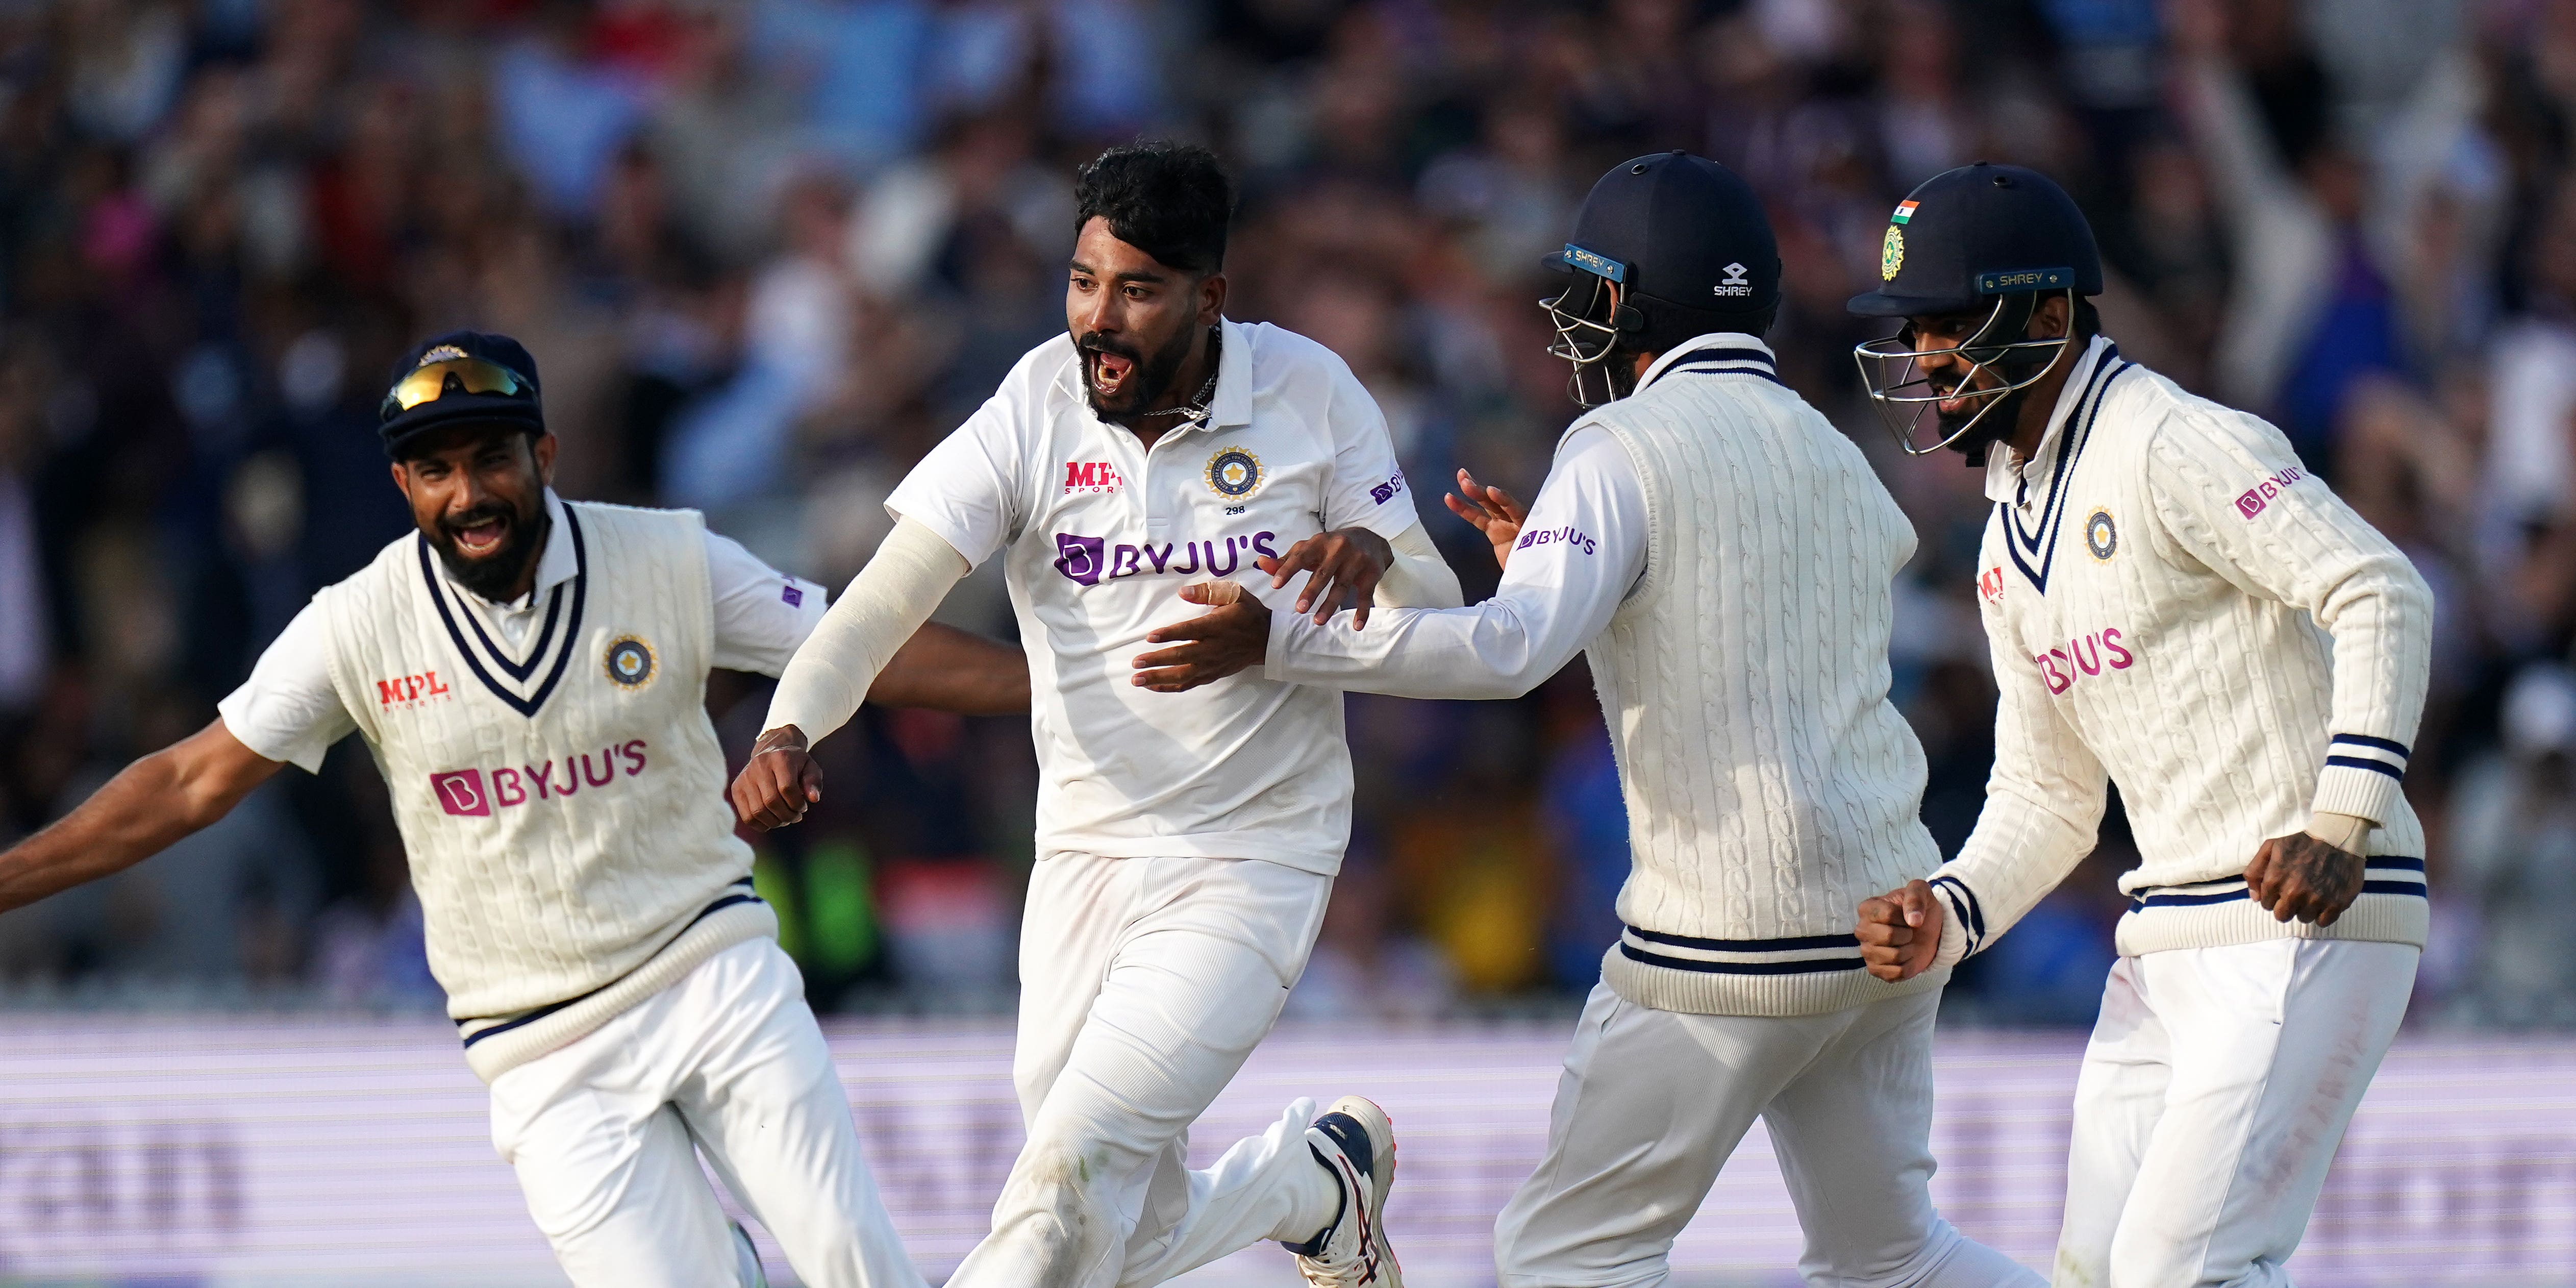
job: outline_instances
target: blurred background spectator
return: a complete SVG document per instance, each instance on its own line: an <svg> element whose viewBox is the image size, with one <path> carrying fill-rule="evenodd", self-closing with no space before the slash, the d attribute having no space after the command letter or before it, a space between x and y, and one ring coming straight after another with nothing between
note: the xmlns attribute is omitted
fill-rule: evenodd
<svg viewBox="0 0 2576 1288"><path fill-rule="evenodd" d="M1211 142L1240 178L1231 313L1297 328L1339 351L1385 407L1408 474L1428 489L1462 464L1528 494L1572 412L1533 301L1591 178L1637 152L1690 147L1742 169L1769 200L1787 265L1783 372L1876 460L1922 536L1900 589L1895 685L1932 758L1925 817L1946 849L1973 823L1992 753L1992 684L1969 593L1985 504L1971 470L1896 456L1853 380L1844 297L1872 284L1885 211L1923 177L1980 157L2046 168L2085 203L2109 260L2106 325L2134 356L2280 423L2312 466L2417 558L2442 599L2435 693L2408 787L2429 822L2439 924L2419 1021L2576 1025L2576 991L2548 913L2576 883L2576 216L2576 1L2523 0L0 0L0 840L41 825L126 760L198 725L300 603L407 528L371 431L386 362L410 337L461 324L514 332L542 358L567 494L695 508L784 568L838 585L887 530L882 498L1027 348L1059 330L1072 169L1105 145L1150 133ZM1351 856L1297 1011L1410 1015L1568 1000L1593 980L1625 868L1623 807L1581 664L1516 704L1349 703L1361 792ZM221 827L97 889L0 919L0 980L19 999L435 1007L397 840L364 752L343 746L317 778L290 773ZM994 1008L1007 997L1035 774L1024 723L874 711L825 750L836 791L807 825L762 842L759 875L823 1008ZM2092 863L1952 990L1961 1013L1999 1023L2081 1023L2090 1016L2131 844L2115 816ZM765 709L767 682L719 675L708 700L737 755ZM1013 628L991 569L964 585L942 616L1002 636ZM1426 497L1426 519L1477 595L1494 583L1489 553Z"/></svg>

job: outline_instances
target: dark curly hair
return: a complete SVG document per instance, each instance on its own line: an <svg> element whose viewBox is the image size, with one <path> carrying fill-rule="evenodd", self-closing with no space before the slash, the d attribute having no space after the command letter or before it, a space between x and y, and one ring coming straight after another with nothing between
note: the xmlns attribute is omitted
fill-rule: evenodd
<svg viewBox="0 0 2576 1288"><path fill-rule="evenodd" d="M1152 140L1111 148L1078 170L1076 235L1094 217L1103 218L1111 235L1146 252L1161 264L1200 277L1222 269L1233 196L1231 183L1213 152L1200 145Z"/></svg>

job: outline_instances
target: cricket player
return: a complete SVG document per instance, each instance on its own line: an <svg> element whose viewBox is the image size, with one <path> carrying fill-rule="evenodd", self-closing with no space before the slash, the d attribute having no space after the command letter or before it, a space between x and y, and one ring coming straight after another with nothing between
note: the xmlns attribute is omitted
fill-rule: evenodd
<svg viewBox="0 0 2576 1288"><path fill-rule="evenodd" d="M1310 574L1294 610L1328 617L1344 604L1459 602L1457 582L1422 530L1379 410L1343 362L1316 343L1273 327L1223 319L1230 183L1205 148L1156 143L1110 149L1080 171L1065 334L1028 352L984 406L921 462L888 501L898 525L788 668L734 797L746 818L763 827L793 823L822 786L804 749L843 724L885 659L972 566L1000 553L1034 684L1032 726L1042 774L1020 958L1022 988L1014 1074L1028 1134L982 1241L949 1282L953 1288L1095 1288L1156 1283L1264 1238L1289 1245L1314 1283L1396 1287L1400 1274L1378 1221L1395 1166L1391 1126L1376 1105L1348 1096L1319 1117L1305 1099L1201 1173L1186 1169L1186 1131L1270 1029L1309 956L1348 837L1352 782L1339 694L1245 676L1177 701L1131 684L1130 661L1150 631L1245 590L1236 579L1302 545ZM1285 605L1284 576L1260 592Z"/></svg>
<svg viewBox="0 0 2576 1288"><path fill-rule="evenodd" d="M418 527L354 575L317 593L202 731L128 767L63 819L0 856L0 910L127 867L219 818L289 761L311 772L340 737L359 732L386 778L423 914L430 968L447 994L469 1066L491 1086L492 1135L568 1276L581 1288L760 1284L760 1264L707 1183L699 1154L773 1235L808 1285L915 1288L923 1282L903 1252L861 1154L844 1094L769 907L751 892L751 855L725 802L725 762L703 702L710 667L776 674L826 611L821 588L778 574L688 513L562 501L548 486L555 457L532 356L508 337L458 331L413 349L382 405L381 438ZM1023 708L1026 668L1009 649L941 628L910 644L869 695L879 700L981 712Z"/></svg>
<svg viewBox="0 0 2576 1288"><path fill-rule="evenodd" d="M1978 164L1930 178L1897 207L1882 241L1882 289L1852 299L1855 314L1904 320L1898 335L1858 346L1864 377L1910 453L1953 448L1981 467L1994 508L1983 537L1978 592L2000 694L1996 760L1982 816L1955 860L1860 907L1859 931L1872 972L1894 983L1946 968L2004 933L2092 849L2109 781L2117 781L2142 858L2119 882L2130 903L2079 1080L2055 1282L2063 1288L2281 1285L2341 1137L2404 1013L2427 928L2422 828L2400 789L2429 674L2432 597L2405 557L2305 469L2279 431L2122 358L2085 299L2104 283L2090 227L2060 187L2027 168ZM1938 439L1918 446L1914 421L1930 413Z"/></svg>
<svg viewBox="0 0 2576 1288"><path fill-rule="evenodd" d="M1931 1031L1945 971L1885 983L1865 973L1846 905L1939 863L1918 813L1927 767L1919 743L1888 699L1893 577L1915 550L1913 530L1854 445L1780 382L1762 335L1778 309L1780 265L1766 212L1749 185L1717 163L1676 151L1622 163L1593 187L1561 256L1569 288L1546 304L1584 414L1561 439L1550 475L1528 512L1462 473L1452 508L1485 531L1505 569L1495 597L1469 610L1384 612L1363 631L1235 604L1155 637L1188 642L1139 660L1141 682L1178 691L1246 665L1273 679L1422 698L1505 698L1528 692L1585 650L1610 728L1629 816L1633 869L1617 900L1624 929L1583 1012L1554 1106L1545 1158L1498 1218L1495 1259L1503 1288L1624 1288L1668 1282L1670 1248L1756 1116L1768 1125L1807 1238L1800 1268L1810 1284L1861 1288L2037 1287L2037 1276L1953 1229L1930 1204Z"/></svg>

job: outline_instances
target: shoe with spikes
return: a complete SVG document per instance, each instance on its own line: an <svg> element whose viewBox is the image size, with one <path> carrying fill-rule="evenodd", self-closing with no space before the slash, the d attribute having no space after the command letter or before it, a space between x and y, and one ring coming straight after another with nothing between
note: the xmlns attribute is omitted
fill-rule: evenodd
<svg viewBox="0 0 2576 1288"><path fill-rule="evenodd" d="M1396 1153L1390 1117L1377 1104L1360 1097L1346 1096L1332 1104L1307 1130L1307 1142L1318 1163L1333 1175L1341 1188L1342 1202L1334 1221L1304 1245L1285 1245L1296 1254L1300 1272L1314 1288L1402 1288L1401 1270L1382 1226L1383 1208L1394 1178Z"/></svg>

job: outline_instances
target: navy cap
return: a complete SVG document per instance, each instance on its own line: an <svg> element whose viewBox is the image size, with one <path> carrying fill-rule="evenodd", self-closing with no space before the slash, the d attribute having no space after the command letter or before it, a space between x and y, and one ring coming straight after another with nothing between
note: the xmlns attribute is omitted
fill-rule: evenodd
<svg viewBox="0 0 2576 1288"><path fill-rule="evenodd" d="M1668 303L1688 312L1673 321L1688 324L1690 313L1761 314L1777 307L1781 272L1776 240L1760 198L1743 178L1714 161L1679 150L1634 158L1611 169L1596 182L1578 213L1572 239L1555 262L1624 283L1631 301L1646 296L1649 333L1662 330L1651 303ZM1687 339L1696 329L1677 335L1649 335L1650 348Z"/></svg>
<svg viewBox="0 0 2576 1288"><path fill-rule="evenodd" d="M1851 298L1848 311L1861 316L1898 317L1950 314L1986 308L1999 294L2070 289L2087 297L2103 291L2102 265L2090 226L2067 192L2043 174L2025 167L1979 163L1946 171L1917 186L1893 211L1881 244L1881 289Z"/></svg>
<svg viewBox="0 0 2576 1288"><path fill-rule="evenodd" d="M495 333L456 331L430 338L408 352L388 374L388 388L396 387L421 367L461 358L481 359L505 368L526 384L525 395L469 392L453 384L438 397L403 410L387 406L381 414L380 435L388 454L399 460L407 446L429 431L469 422L501 423L520 427L533 434L545 432L538 374L532 355L515 339Z"/></svg>

